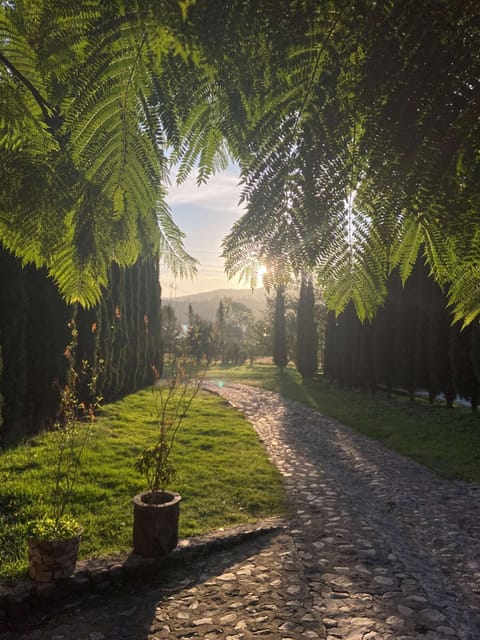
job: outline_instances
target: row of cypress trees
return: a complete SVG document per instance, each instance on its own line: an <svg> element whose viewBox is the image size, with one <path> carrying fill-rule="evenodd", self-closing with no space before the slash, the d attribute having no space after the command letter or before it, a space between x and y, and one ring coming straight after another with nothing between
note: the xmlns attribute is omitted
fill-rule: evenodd
<svg viewBox="0 0 480 640"><path fill-rule="evenodd" d="M429 275L426 266L419 261L403 287L398 273L392 273L388 282L388 294L384 306L380 309L372 322L360 323L351 304L336 318L332 312L328 316L325 342L324 371L327 378L343 386L351 386L373 390L380 386L388 390L403 389L412 399L418 390L426 391L431 402L442 393L447 404L451 408L457 395L469 401L473 410L477 409L480 386L480 326L477 321L463 329L460 323L453 324L445 293Z"/></svg>
<svg viewBox="0 0 480 640"><path fill-rule="evenodd" d="M315 306L314 287L311 275L303 274L301 280L298 298L294 306L295 324L289 340L287 328L286 307L286 294L285 287L281 285L276 288L275 295L273 317L272 343L273 347L273 362L282 370L287 366L290 352L292 357L295 361L296 367L303 379L311 379L317 374L318 362L319 329L323 330L323 326L317 326L319 318ZM289 342L294 342L293 348L289 349Z"/></svg>
<svg viewBox="0 0 480 640"><path fill-rule="evenodd" d="M54 419L58 403L58 385L65 384L67 362L65 348L72 340L72 328L77 335L76 362L87 361L98 373L97 392L106 400L111 400L151 383L151 365L159 368L161 361L160 314L160 291L157 260L139 261L129 269L121 269L114 265L110 271L109 285L100 304L94 308L87 310L66 305L60 297L56 288L45 272L30 266L23 267L18 259L0 246L0 341L3 369L0 375L0 395L3 399L0 423L0 442L3 446L49 426Z"/></svg>

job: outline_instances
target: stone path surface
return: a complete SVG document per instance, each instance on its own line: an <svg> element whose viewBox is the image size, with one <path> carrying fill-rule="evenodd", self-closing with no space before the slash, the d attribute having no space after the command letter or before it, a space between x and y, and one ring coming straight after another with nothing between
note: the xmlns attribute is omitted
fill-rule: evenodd
<svg viewBox="0 0 480 640"><path fill-rule="evenodd" d="M480 640L480 486L439 480L420 466L308 408L260 389L239 385L209 386L210 390L221 394L253 423L270 456L283 474L293 513L287 529L266 534L192 562L188 567L171 569L157 579L122 590L97 593L44 620L29 620L4 636L6 640L153 640L193 638L239 640L255 638L345 640Z"/></svg>
<svg viewBox="0 0 480 640"><path fill-rule="evenodd" d="M285 477L289 494L296 507L295 523L291 533L305 572L309 594L313 602L312 615L327 627L327 639L370 640L445 639L480 640L480 486L442 481L414 462L387 450L379 444L302 405L282 400L275 394L234 384L217 390L253 422L270 455Z"/></svg>

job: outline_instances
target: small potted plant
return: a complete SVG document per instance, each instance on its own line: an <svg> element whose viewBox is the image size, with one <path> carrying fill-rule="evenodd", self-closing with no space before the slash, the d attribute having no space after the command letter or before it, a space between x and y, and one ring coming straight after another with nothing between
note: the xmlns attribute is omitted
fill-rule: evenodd
<svg viewBox="0 0 480 640"><path fill-rule="evenodd" d="M166 555L175 548L178 542L178 530L180 495L168 488L177 473L171 459L171 454L179 428L199 390L208 365L204 360L182 353L173 355L166 364L164 377L160 376L157 369L153 367L154 380L152 391L154 400L155 418L158 425L157 439L152 445L142 450L135 463L135 469L144 475L148 490L134 497L133 550L139 555L146 557L160 557Z"/></svg>
<svg viewBox="0 0 480 640"><path fill-rule="evenodd" d="M51 507L43 517L29 523L28 528L29 575L34 581L48 582L67 577L74 572L83 531L79 523L67 511L75 488L79 481L81 459L91 435L94 418L94 409L101 400L97 397L93 403L80 402L76 394L76 387L79 377L89 376L88 386L91 391L97 380L87 362L82 362L79 374L74 367L75 327L72 332L74 340L66 349L65 354L69 363L68 382L60 391L60 401L58 417L53 430L49 435L49 443L53 465L51 497Z"/></svg>

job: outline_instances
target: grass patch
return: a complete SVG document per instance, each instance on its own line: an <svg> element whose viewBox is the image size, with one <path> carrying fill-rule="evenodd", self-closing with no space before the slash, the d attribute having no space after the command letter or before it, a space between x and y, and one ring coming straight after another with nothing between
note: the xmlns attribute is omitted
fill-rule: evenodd
<svg viewBox="0 0 480 640"><path fill-rule="evenodd" d="M466 408L447 409L442 403L430 406L427 401L419 399L413 401L401 396L388 397L384 392L373 394L338 388L321 378L303 383L295 369L289 367L281 374L276 366L261 364L250 366L218 368L209 371L209 377L221 385L224 381L233 380L279 392L284 396L311 406L364 434L380 441L386 446L421 463L441 477L480 483L480 415L476 415Z"/></svg>
<svg viewBox="0 0 480 640"><path fill-rule="evenodd" d="M171 488L181 493L180 537L198 535L217 528L256 520L261 517L284 514L286 509L280 474L269 462L251 425L238 413L217 396L200 392L182 425L172 455L178 474ZM145 390L105 406L95 424L92 439L82 465L83 473L70 510L84 528L84 537L81 547L81 557L100 556L128 551L131 547L133 510L131 498L146 488L144 478L134 470L134 462L141 449L154 441L156 425L151 391ZM18 576L25 571L27 564L25 532L28 521L42 515L47 508L49 491L51 487L51 463L47 454L48 433L0 455L0 577Z"/></svg>

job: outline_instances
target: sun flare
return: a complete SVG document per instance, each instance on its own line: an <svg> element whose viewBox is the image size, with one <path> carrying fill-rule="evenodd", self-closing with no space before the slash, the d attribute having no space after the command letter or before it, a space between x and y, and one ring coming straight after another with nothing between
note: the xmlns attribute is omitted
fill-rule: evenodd
<svg viewBox="0 0 480 640"><path fill-rule="evenodd" d="M260 281L262 281L264 276L267 272L267 267L264 265L260 265L257 269L257 279Z"/></svg>

